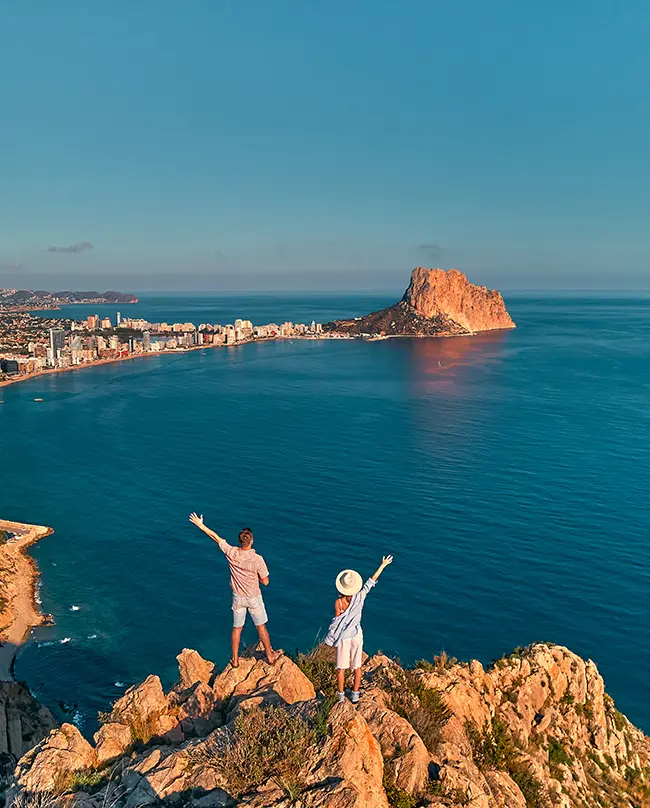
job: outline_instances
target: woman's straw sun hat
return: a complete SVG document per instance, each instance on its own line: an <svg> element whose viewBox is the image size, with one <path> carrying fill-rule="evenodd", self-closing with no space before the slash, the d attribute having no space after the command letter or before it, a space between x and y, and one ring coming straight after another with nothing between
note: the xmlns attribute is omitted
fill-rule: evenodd
<svg viewBox="0 0 650 808"><path fill-rule="evenodd" d="M354 570L348 569L339 573L336 579L336 588L343 596L352 596L356 594L361 590L363 583L361 575Z"/></svg>

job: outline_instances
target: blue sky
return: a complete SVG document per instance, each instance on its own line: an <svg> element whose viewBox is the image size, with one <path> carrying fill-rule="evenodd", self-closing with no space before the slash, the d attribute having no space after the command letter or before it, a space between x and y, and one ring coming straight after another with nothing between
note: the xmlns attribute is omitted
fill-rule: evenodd
<svg viewBox="0 0 650 808"><path fill-rule="evenodd" d="M416 1L208 0L3 0L0 6L0 285L114 287L129 289L400 289L414 265L458 267L476 281L506 289L650 287L650 185L649 4L592 0L513 2Z"/></svg>

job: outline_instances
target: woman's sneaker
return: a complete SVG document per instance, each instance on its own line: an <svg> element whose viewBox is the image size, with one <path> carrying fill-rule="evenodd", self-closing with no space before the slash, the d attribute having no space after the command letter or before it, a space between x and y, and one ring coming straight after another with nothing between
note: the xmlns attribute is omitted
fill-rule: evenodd
<svg viewBox="0 0 650 808"><path fill-rule="evenodd" d="M358 703L360 698L360 692L358 691L353 691L351 695L351 702L354 704Z"/></svg>
<svg viewBox="0 0 650 808"><path fill-rule="evenodd" d="M345 693L343 692L337 692L337 694L338 702L341 703L345 701Z"/></svg>

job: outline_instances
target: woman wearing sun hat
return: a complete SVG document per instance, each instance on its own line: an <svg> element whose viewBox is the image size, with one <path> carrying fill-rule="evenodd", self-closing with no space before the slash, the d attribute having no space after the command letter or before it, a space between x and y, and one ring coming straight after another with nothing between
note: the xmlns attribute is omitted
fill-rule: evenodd
<svg viewBox="0 0 650 808"><path fill-rule="evenodd" d="M341 595L335 602L335 615L329 627L324 643L337 648L337 657L338 698L341 703L345 698L344 688L346 671L351 668L354 673L353 691L351 697L352 703L357 703L359 699L363 650L363 634L361 626L362 611L367 593L373 588L384 569L393 561L393 557L389 555L382 558L382 562L379 568L364 584L360 574L354 570L347 569L339 573L336 579L336 587Z"/></svg>

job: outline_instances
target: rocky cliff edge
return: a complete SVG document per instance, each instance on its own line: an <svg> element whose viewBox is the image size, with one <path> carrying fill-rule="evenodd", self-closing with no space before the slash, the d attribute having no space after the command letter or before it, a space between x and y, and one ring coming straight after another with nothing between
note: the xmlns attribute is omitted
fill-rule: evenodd
<svg viewBox="0 0 650 808"><path fill-rule="evenodd" d="M221 674L195 651L185 649L179 656L179 683L167 694L156 675L126 692L105 716L92 745L69 723L53 731L19 761L8 797L9 805L131 808L162 804L208 808L225 806L332 808L415 808L419 806L469 806L476 808L517 808L614 806L629 807L650 805L650 740L615 709L596 666L563 647L539 643L497 661L487 671L479 662L459 663L443 655L408 670L381 654L365 662L360 705L333 702L334 670L329 654L323 649L269 666L256 651L250 651L236 670L229 666Z"/></svg>

